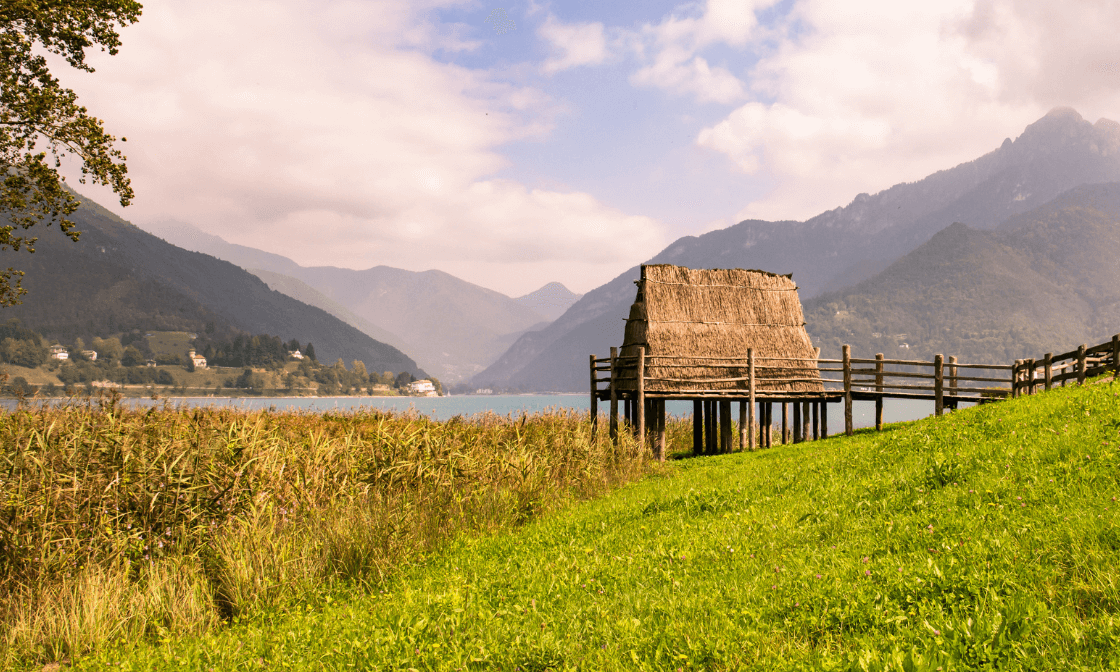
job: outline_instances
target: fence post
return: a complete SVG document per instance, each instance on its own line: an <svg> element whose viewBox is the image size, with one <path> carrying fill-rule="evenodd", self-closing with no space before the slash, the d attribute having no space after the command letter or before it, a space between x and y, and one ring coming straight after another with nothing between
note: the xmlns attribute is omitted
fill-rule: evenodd
<svg viewBox="0 0 1120 672"><path fill-rule="evenodd" d="M1120 378L1120 334L1112 336L1112 348L1114 372L1114 378Z"/></svg>
<svg viewBox="0 0 1120 672"><path fill-rule="evenodd" d="M882 396L883 392L883 378L884 365L883 361L884 357L883 353L877 353L875 357L876 359L876 388L877 396L875 402L875 426L876 430L882 430L883 422L883 413L884 401Z"/></svg>
<svg viewBox="0 0 1120 672"><path fill-rule="evenodd" d="M618 379L617 368L617 347L610 347L610 405L609 434L612 441L617 447L618 441L618 394L617 383Z"/></svg>
<svg viewBox="0 0 1120 672"><path fill-rule="evenodd" d="M851 436L853 432L852 381L850 345L844 344L842 350L844 392L845 414L845 431L846 435Z"/></svg>
<svg viewBox="0 0 1120 672"><path fill-rule="evenodd" d="M1050 391L1052 387L1052 373L1051 369L1052 365L1052 353L1046 353L1043 358L1044 374L1044 391Z"/></svg>
<svg viewBox="0 0 1120 672"><path fill-rule="evenodd" d="M1086 346L1083 344L1078 347L1077 355L1078 385L1084 384L1086 377Z"/></svg>
<svg viewBox="0 0 1120 672"><path fill-rule="evenodd" d="M596 354L590 354L590 391L591 395L590 402L591 438L593 443L596 436L598 421L598 403L596 370Z"/></svg>
<svg viewBox="0 0 1120 672"><path fill-rule="evenodd" d="M950 405L951 410L956 411L958 404L958 381L957 356L950 356L948 360L949 362L949 371L950 377L949 394L951 398Z"/></svg>
<svg viewBox="0 0 1120 672"><path fill-rule="evenodd" d="M1035 395L1035 385L1036 377L1035 379L1036 360L1032 358L1025 360L1026 372L1026 379L1027 395Z"/></svg>
<svg viewBox="0 0 1120 672"><path fill-rule="evenodd" d="M934 377L935 415L940 416L943 414L944 406L944 388L943 355L937 354L934 359Z"/></svg>
<svg viewBox="0 0 1120 672"><path fill-rule="evenodd" d="M1015 398L1019 396L1019 368L1021 367L1023 360L1018 359L1013 362L1011 373L1011 397Z"/></svg>
<svg viewBox="0 0 1120 672"><path fill-rule="evenodd" d="M1114 378L1120 378L1120 334L1112 336L1112 352L1113 358Z"/></svg>
<svg viewBox="0 0 1120 672"><path fill-rule="evenodd" d="M748 410L749 416L746 418L748 426L747 431L747 444L748 450L754 451L756 446L755 437L755 414L756 392L755 369L754 353L753 348L748 348L747 352L748 364L748 394L749 398L748 403ZM744 420L742 412L740 414L740 423Z"/></svg>
<svg viewBox="0 0 1120 672"><path fill-rule="evenodd" d="M639 447L644 447L646 443L646 417L644 381L645 373L645 351L644 346L639 346L638 351L637 374L637 391L635 405L637 432L637 436L639 443Z"/></svg>

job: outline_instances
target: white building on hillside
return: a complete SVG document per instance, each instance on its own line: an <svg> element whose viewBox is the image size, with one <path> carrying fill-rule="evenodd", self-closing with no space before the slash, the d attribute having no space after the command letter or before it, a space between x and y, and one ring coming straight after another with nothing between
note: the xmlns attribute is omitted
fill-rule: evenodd
<svg viewBox="0 0 1120 672"><path fill-rule="evenodd" d="M69 354L67 349L63 346L57 344L50 346L49 350L51 358L59 360L69 360Z"/></svg>
<svg viewBox="0 0 1120 672"><path fill-rule="evenodd" d="M434 384L429 380L418 380L409 384L409 393L416 396L422 396L433 397L438 396Z"/></svg>
<svg viewBox="0 0 1120 672"><path fill-rule="evenodd" d="M188 351L188 357L192 362L195 369L203 369L207 368L207 361L205 357L197 354L193 348Z"/></svg>

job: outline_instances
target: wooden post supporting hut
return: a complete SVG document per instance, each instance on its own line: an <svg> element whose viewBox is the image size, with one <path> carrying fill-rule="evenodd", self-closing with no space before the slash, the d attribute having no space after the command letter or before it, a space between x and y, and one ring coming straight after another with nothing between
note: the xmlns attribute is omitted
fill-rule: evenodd
<svg viewBox="0 0 1120 672"><path fill-rule="evenodd" d="M665 401L688 400L693 402L693 451L698 454L754 449L771 444L772 407L776 403L783 404L783 443L786 423L785 408L792 403L795 413L795 434L800 441L825 435L823 404L842 401L840 392L825 392L817 365L819 350L814 349L807 333L797 289L790 276L743 269L692 269L670 265L643 265L637 285L637 295L627 318L623 343L618 351L612 348L610 390L598 391L592 375L592 394L612 400L610 427L617 427L616 402L624 399L634 415L629 419L638 440L649 445L658 459L665 459ZM732 412L737 400L739 414Z"/></svg>

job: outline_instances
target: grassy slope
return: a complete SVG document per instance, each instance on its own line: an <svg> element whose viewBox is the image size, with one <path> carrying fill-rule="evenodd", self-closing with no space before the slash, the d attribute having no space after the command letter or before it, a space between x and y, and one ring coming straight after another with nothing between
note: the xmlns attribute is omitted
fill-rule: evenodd
<svg viewBox="0 0 1120 672"><path fill-rule="evenodd" d="M1117 517L1120 384L1095 384L1012 401L844 438L757 453L679 461L667 478L653 478L511 533L480 539L465 538L390 582L384 594L347 597L245 623L200 639L186 639L85 660L81 670L124 660L120 669L347 669L666 669L1058 669L1102 669L1118 659L1120 530Z"/></svg>

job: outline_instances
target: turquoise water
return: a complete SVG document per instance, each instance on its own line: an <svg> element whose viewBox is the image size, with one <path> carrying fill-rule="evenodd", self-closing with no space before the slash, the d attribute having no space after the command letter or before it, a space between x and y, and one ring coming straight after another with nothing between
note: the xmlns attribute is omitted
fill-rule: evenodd
<svg viewBox="0 0 1120 672"><path fill-rule="evenodd" d="M505 416L537 413L548 409L561 408L589 411L589 395L465 395L429 398L403 397L343 397L219 398L203 397L153 401L149 399L125 399L121 402L141 407L162 406L167 403L192 407L228 407L256 410L323 412L377 409L406 412L411 410L438 420L445 420L457 415L467 417L481 413L492 412ZM884 403L884 421L889 423L912 420L931 415L934 410L932 401L887 399ZM853 410L854 425L858 428L872 426L874 422L874 402L855 402ZM833 403L829 408L829 434L843 432L843 405ZM670 414L678 416L691 416L692 402L668 402L667 409ZM3 400L0 405L9 409L16 407L14 400ZM775 420L780 423L780 409L775 410ZM605 414L605 404L599 408Z"/></svg>

